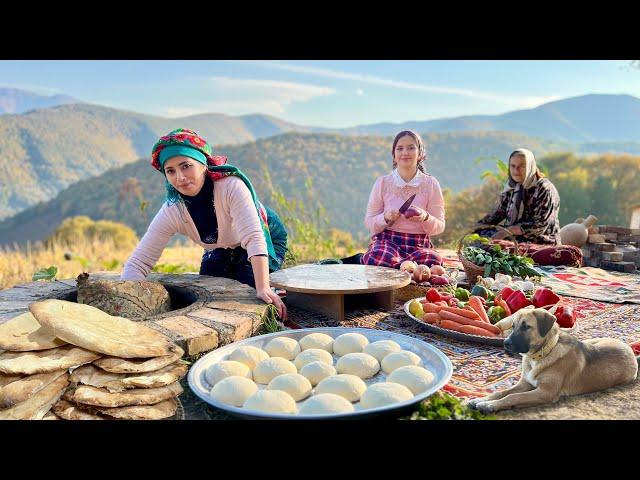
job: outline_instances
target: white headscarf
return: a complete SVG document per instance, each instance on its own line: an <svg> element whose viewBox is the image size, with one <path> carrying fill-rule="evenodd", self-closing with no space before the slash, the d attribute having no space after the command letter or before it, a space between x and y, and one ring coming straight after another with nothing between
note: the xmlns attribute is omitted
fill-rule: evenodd
<svg viewBox="0 0 640 480"><path fill-rule="evenodd" d="M514 191L507 209L507 213L506 217L509 225L512 225L522 217L524 210L524 191L534 185L538 179L536 175L538 170L534 155L530 150L523 148L518 148L511 153L508 161L515 155L523 155L526 161L525 178L521 184L512 179L510 172L510 168L509 164L509 177L502 192L506 192L510 190Z"/></svg>

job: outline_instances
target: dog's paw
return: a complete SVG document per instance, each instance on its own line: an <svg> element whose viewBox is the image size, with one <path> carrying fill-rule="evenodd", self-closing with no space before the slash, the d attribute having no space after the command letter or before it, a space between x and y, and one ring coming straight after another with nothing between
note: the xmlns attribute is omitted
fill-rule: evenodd
<svg viewBox="0 0 640 480"><path fill-rule="evenodd" d="M496 412L495 403L491 401L481 401L476 404L475 408L482 413L487 414Z"/></svg>
<svg viewBox="0 0 640 480"><path fill-rule="evenodd" d="M466 405L470 408L475 409L477 408L477 404L481 402L482 400L482 398L473 398L475 399L468 400L466 403Z"/></svg>

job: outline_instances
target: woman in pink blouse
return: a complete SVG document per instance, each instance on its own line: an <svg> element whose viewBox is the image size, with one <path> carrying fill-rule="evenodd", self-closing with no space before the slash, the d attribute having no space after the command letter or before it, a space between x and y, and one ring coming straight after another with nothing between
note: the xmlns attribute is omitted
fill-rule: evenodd
<svg viewBox="0 0 640 480"><path fill-rule="evenodd" d="M365 225L372 234L372 241L361 259L362 264L382 266L398 268L403 261L408 260L427 265L442 264L443 259L433 248L429 235L441 234L445 228L444 200L439 183L432 175L424 172L425 149L421 137L414 131L402 131L396 135L392 146L393 166L392 173L378 178L375 183L371 192L365 218ZM408 218L399 212L400 207L412 194L416 194L411 206L418 214Z"/></svg>

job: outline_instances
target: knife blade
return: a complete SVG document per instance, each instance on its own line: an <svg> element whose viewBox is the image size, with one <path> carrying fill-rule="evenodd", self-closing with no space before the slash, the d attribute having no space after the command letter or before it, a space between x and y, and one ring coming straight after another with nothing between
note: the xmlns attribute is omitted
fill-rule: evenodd
<svg viewBox="0 0 640 480"><path fill-rule="evenodd" d="M408 198L398 210L400 214L404 214L408 209L411 205L417 194L414 194Z"/></svg>

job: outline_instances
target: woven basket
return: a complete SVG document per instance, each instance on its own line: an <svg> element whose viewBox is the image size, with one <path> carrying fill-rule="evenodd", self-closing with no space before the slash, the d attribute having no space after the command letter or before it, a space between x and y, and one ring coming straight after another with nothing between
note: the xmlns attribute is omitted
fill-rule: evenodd
<svg viewBox="0 0 640 480"><path fill-rule="evenodd" d="M447 275L451 282L447 285L436 286L428 285L429 286L419 285L413 282L399 289L395 290L394 297L395 300L405 302L408 300L423 296L425 296L427 291L431 288L435 288L439 292L447 292L457 287L457 281L449 272Z"/></svg>
<svg viewBox="0 0 640 480"><path fill-rule="evenodd" d="M464 236L457 241L457 255L463 266L467 279L468 284L470 287L476 284L478 276L484 277L485 266L479 266L463 257L462 252L463 245L462 244ZM478 225L474 228L495 228L503 231L507 233L508 237L511 237L515 247L515 252L518 252L518 244L514 235L507 229L498 225ZM491 279L495 277L495 271L490 274Z"/></svg>

